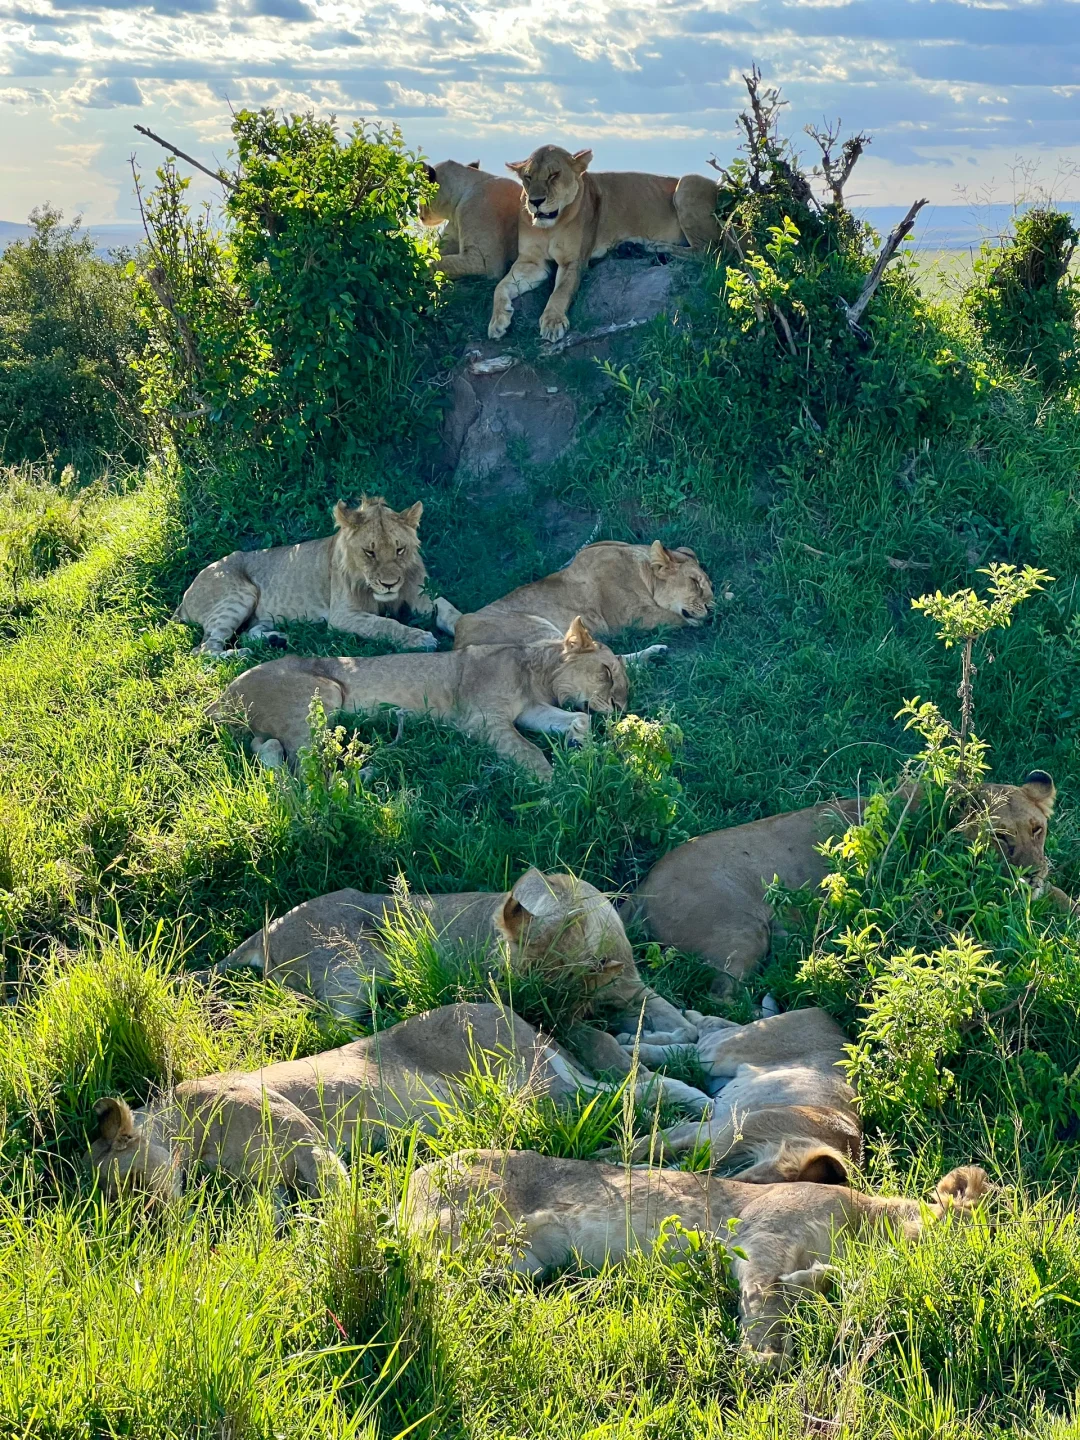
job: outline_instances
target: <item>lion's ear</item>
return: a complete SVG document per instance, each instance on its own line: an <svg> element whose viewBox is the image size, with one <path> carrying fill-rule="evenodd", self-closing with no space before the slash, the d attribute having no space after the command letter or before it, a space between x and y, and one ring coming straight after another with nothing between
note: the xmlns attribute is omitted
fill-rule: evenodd
<svg viewBox="0 0 1080 1440"><path fill-rule="evenodd" d="M584 149L574 154L571 158L573 166L579 175L586 171L593 158L593 152L589 149Z"/></svg>
<svg viewBox="0 0 1080 1440"><path fill-rule="evenodd" d="M333 507L333 518L336 525L339 529L356 523L356 512L346 505L340 498Z"/></svg>
<svg viewBox="0 0 1080 1440"><path fill-rule="evenodd" d="M423 502L417 501L407 509L398 513L398 519L405 525L415 530L418 528L423 511Z"/></svg>
<svg viewBox="0 0 1080 1440"><path fill-rule="evenodd" d="M527 159L519 162L506 162L506 168L519 175L524 171L528 163Z"/></svg>
<svg viewBox="0 0 1080 1440"><path fill-rule="evenodd" d="M120 1097L104 1097L95 1103L94 1112L99 1122L99 1136L112 1146L121 1145L134 1140L135 1136L134 1118L128 1105Z"/></svg>
<svg viewBox="0 0 1080 1440"><path fill-rule="evenodd" d="M654 540L650 547L649 555L651 568L658 574L669 573L678 563L678 557L666 548L660 540Z"/></svg>
<svg viewBox="0 0 1080 1440"><path fill-rule="evenodd" d="M471 162L469 162L466 168L471 168L476 170L480 170L480 160L478 159Z"/></svg>
<svg viewBox="0 0 1080 1440"><path fill-rule="evenodd" d="M1028 774L1021 787L1024 794L1036 804L1049 817L1053 809L1056 795L1056 788L1052 778L1046 771L1036 770Z"/></svg>
<svg viewBox="0 0 1080 1440"><path fill-rule="evenodd" d="M438 184L438 177L434 167L426 163L424 167L427 179L432 184Z"/></svg>
<svg viewBox="0 0 1080 1440"><path fill-rule="evenodd" d="M691 548L687 546L678 546L672 553L677 556L699 564L699 558L696 552Z"/></svg>
<svg viewBox="0 0 1080 1440"><path fill-rule="evenodd" d="M563 654L583 654L598 650L599 646L584 624L580 616L576 616L571 623L563 639Z"/></svg>

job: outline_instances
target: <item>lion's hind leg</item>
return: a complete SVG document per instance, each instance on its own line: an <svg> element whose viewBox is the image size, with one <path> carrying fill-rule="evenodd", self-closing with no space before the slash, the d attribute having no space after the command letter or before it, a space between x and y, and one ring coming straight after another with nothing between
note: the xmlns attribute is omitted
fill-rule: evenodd
<svg viewBox="0 0 1080 1440"><path fill-rule="evenodd" d="M219 597L200 617L203 630L203 639L195 653L221 654L225 651L228 643L255 615L259 599L259 592L256 586L248 581L237 581L227 592Z"/></svg>

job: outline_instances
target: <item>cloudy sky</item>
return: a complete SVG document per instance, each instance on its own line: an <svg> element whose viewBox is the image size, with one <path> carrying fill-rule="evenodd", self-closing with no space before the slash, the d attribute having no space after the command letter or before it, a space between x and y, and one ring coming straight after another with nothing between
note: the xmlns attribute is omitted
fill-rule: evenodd
<svg viewBox="0 0 1080 1440"><path fill-rule="evenodd" d="M873 132L873 144L855 186L865 204L904 203L922 194L942 205L992 188L995 200L1011 200L1016 157L1038 163L1060 198L1080 198L1070 170L1080 159L1080 0L620 0L111 0L0 0L0 219L19 220L45 199L95 222L132 219L129 156L151 171L161 156L131 128L144 123L204 158L226 159L230 107L263 104L398 121L409 143L436 160L451 156L497 170L544 140L594 148L597 168L641 168L673 173L705 169L711 154L730 158L743 71L755 60L788 97L791 130L826 117Z"/></svg>

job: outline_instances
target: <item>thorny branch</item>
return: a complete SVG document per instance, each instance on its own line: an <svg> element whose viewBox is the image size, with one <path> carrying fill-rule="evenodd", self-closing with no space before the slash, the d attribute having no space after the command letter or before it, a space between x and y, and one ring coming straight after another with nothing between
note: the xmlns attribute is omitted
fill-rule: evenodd
<svg viewBox="0 0 1080 1440"><path fill-rule="evenodd" d="M781 100L777 87L763 87L760 69L755 63L749 75L743 74L751 109L740 113L738 123L746 138L742 147L747 156L746 184L753 193L760 193L770 188L770 183L778 177L785 183L794 199L808 205L817 204L808 180L789 159L777 134L777 115L787 102ZM731 188L737 188L729 171L713 157L709 162Z"/></svg>
<svg viewBox="0 0 1080 1440"><path fill-rule="evenodd" d="M841 146L839 157L834 157L833 149L840 135L841 122L838 118L833 126L826 125L822 131L811 125L805 126L805 131L817 144L822 153L821 168L813 173L822 175L832 196L832 203L838 211L844 208L843 190L855 166L871 139L869 134L861 132L847 138Z"/></svg>

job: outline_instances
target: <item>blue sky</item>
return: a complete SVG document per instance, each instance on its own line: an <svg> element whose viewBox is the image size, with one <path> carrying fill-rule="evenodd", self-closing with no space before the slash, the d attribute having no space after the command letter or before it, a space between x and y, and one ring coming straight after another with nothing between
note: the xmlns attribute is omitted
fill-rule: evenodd
<svg viewBox="0 0 1080 1440"><path fill-rule="evenodd" d="M755 59L788 99L791 131L826 117L872 132L873 143L852 187L863 204L903 203L924 194L937 204L956 203L959 195L1013 199L1017 159L1037 166L1043 184L1061 198L1080 197L1080 1L966 3L955 0L622 0L401 0L0 0L0 219L22 220L33 205L47 200L95 222L132 219L129 156L150 172L161 156L131 128L145 123L207 159L227 155L229 107L266 104L398 121L408 141L436 160L451 156L496 170L546 140L595 150L595 168L633 168L675 173L706 169L709 155L732 156L742 72Z"/></svg>

